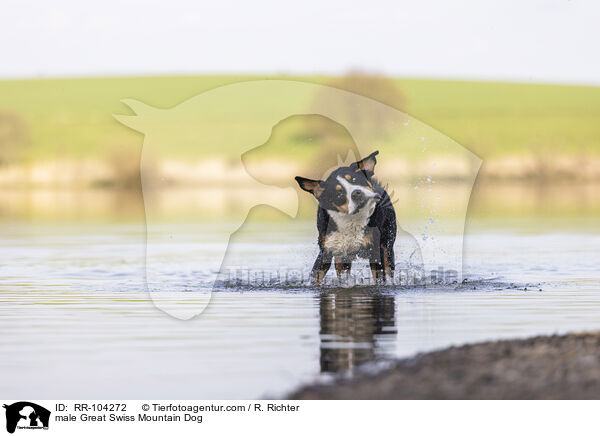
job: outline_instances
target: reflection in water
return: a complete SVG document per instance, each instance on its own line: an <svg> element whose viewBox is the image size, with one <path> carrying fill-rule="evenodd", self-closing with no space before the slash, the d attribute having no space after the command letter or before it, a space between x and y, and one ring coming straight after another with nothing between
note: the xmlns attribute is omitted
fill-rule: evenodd
<svg viewBox="0 0 600 436"><path fill-rule="evenodd" d="M394 295L371 294L364 291L346 289L324 293L320 297L320 369L322 373L340 373L351 371L356 367L365 363L379 360L392 355L397 332L395 320L395 299Z"/></svg>

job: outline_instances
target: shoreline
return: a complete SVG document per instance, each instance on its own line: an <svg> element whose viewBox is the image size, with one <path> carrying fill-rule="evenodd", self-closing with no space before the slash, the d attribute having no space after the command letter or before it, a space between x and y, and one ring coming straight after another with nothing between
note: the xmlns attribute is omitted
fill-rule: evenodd
<svg viewBox="0 0 600 436"><path fill-rule="evenodd" d="M95 187L135 187L140 185L140 162L138 156L129 159L111 160L93 158L48 160L0 165L0 187L53 187L57 188L72 187L86 188ZM289 182L290 175L307 172L306 163L283 159L268 160L254 165L253 171L249 171L239 162L232 163L220 158L208 158L196 161L170 160L157 161L145 168L144 179L154 184L158 182L164 186L207 186L250 185L256 182L252 174L268 174L269 183L280 184ZM600 155L582 155L578 156L562 155L540 157L531 155L507 155L499 157L484 158L483 162L477 177L478 181L523 182L543 183L552 182L591 183L600 181ZM381 162L378 169L378 177L389 182L417 183L425 177L444 183L463 183L472 181L472 169L467 161L436 156L418 160L391 158Z"/></svg>
<svg viewBox="0 0 600 436"><path fill-rule="evenodd" d="M459 346L454 346L437 351L419 354L410 358L398 360L389 368L375 374L359 374L349 379L338 379L332 384L315 384L302 387L290 395L288 399L298 400L319 399L394 399L399 400L430 399L593 399L600 399L600 332L582 333L534 337L526 339L491 341Z"/></svg>

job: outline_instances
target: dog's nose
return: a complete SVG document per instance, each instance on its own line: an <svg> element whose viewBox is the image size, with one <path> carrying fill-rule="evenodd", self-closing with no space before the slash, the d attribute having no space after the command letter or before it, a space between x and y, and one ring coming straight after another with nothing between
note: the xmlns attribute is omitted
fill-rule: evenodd
<svg viewBox="0 0 600 436"><path fill-rule="evenodd" d="M354 190L351 194L351 198L354 202L359 203L365 200L365 194L360 190Z"/></svg>

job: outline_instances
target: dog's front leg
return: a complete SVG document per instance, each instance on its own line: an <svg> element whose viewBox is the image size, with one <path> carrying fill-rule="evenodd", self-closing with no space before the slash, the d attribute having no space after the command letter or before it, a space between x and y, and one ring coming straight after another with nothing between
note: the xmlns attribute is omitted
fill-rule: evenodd
<svg viewBox="0 0 600 436"><path fill-rule="evenodd" d="M312 270L311 275L313 279L313 285L319 286L331 266L332 260L332 254L324 249L321 249L313 266Z"/></svg>
<svg viewBox="0 0 600 436"><path fill-rule="evenodd" d="M375 260L371 260L370 263L370 267L373 279L373 283L376 284L380 284L384 281L383 276L383 270L381 262Z"/></svg>
<svg viewBox="0 0 600 436"><path fill-rule="evenodd" d="M387 282L388 280L393 283L394 274L395 266L395 257L394 253L393 240L391 243L387 243L381 246L381 256L384 270L385 274L385 281Z"/></svg>
<svg viewBox="0 0 600 436"><path fill-rule="evenodd" d="M335 258L335 268L338 279L341 283L342 278L343 266L343 262L341 257L337 256Z"/></svg>
<svg viewBox="0 0 600 436"><path fill-rule="evenodd" d="M377 285L382 283L384 279L383 265L381 256L382 256L381 250L374 246L369 258L369 262L371 271L373 278L373 284Z"/></svg>
<svg viewBox="0 0 600 436"><path fill-rule="evenodd" d="M352 263L352 260L345 259L343 263L343 270L346 274L348 276L350 275Z"/></svg>
<svg viewBox="0 0 600 436"><path fill-rule="evenodd" d="M335 256L335 267L338 279L338 280L342 281L342 275L343 273L346 280L350 279L350 274L352 262L351 258L339 256Z"/></svg>
<svg viewBox="0 0 600 436"><path fill-rule="evenodd" d="M371 247L369 257L369 262L371 271L373 278L373 284L377 285L382 284L385 280L385 276L383 260L383 251L378 243L378 237Z"/></svg>

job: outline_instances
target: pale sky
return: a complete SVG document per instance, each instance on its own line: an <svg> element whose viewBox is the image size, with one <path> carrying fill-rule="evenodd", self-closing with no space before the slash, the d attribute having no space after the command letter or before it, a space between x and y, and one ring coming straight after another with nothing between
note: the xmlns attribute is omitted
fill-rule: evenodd
<svg viewBox="0 0 600 436"><path fill-rule="evenodd" d="M298 2L254 0L245 2L176 0L104 0L95 2L76 0L3 0L0 12L0 78L129 75L235 73L339 74L353 69L398 76L570 83L600 84L600 2L573 0L476 1L466 0L371 0L367 2L305 0Z"/></svg>

